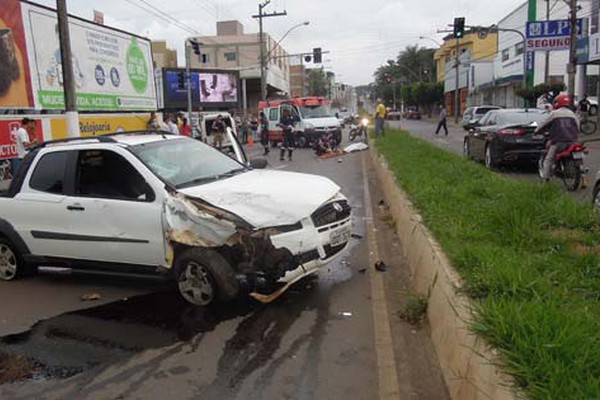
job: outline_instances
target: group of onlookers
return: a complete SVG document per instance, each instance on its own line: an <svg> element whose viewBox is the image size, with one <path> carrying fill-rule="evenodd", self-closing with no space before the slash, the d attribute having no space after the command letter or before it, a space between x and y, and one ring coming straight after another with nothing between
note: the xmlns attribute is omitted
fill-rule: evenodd
<svg viewBox="0 0 600 400"><path fill-rule="evenodd" d="M173 114L165 114L164 121L159 120L155 112L151 112L150 118L147 123L147 129L152 130L159 130L169 132L177 135L181 134L182 135L192 137L192 132L191 127L187 118L183 117L183 113Z"/></svg>

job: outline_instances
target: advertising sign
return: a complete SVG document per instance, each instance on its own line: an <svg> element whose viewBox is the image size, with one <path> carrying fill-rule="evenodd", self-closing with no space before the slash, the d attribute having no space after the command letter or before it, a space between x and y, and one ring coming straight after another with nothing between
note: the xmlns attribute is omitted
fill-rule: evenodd
<svg viewBox="0 0 600 400"><path fill-rule="evenodd" d="M163 72L163 82L164 108L169 109L187 109L188 103L186 83L186 73L184 69L165 69ZM197 107L200 101L199 83L200 75L198 71L191 71L192 104Z"/></svg>
<svg viewBox="0 0 600 400"><path fill-rule="evenodd" d="M201 103L238 103L238 75L230 72L202 72L200 75L200 99Z"/></svg>
<svg viewBox="0 0 600 400"><path fill-rule="evenodd" d="M156 110L156 95L153 80L153 65L150 42L146 39L77 18L69 16L69 25L73 58L72 58L77 96L77 105L79 110L87 111ZM28 50L36 108L45 109L64 109L64 102L61 59L56 12L48 8L28 3L22 3L22 14Z"/></svg>
<svg viewBox="0 0 600 400"><path fill-rule="evenodd" d="M140 131L145 130L149 116L134 115L120 116L110 116L91 116L90 117L80 116L80 120L79 124L82 137L87 137L122 132ZM52 139L62 139L67 137L67 127L66 118L54 118L50 121L50 125L52 134Z"/></svg>
<svg viewBox="0 0 600 400"><path fill-rule="evenodd" d="M0 120L0 160L15 158L17 154L15 135L17 130L21 127L21 119L15 119L13 120ZM44 141L43 134L42 124L40 120L36 120L35 123L34 128L28 131L31 142L40 142Z"/></svg>
<svg viewBox="0 0 600 400"><path fill-rule="evenodd" d="M589 62L596 61L600 60L600 33L597 33L590 36L589 35L588 52Z"/></svg>
<svg viewBox="0 0 600 400"><path fill-rule="evenodd" d="M199 107L207 109L216 108L237 107L239 99L239 72L235 71L217 70L210 71L193 69L191 73L192 104L195 111ZM188 104L186 84L186 73L185 69L164 69L162 77L163 83L163 87L164 109L187 109Z"/></svg>
<svg viewBox="0 0 600 400"><path fill-rule="evenodd" d="M548 51L569 49L570 43L570 20L563 20L535 21L528 21L526 27L527 47L527 51ZM577 19L578 37L583 31L583 19Z"/></svg>
<svg viewBox="0 0 600 400"><path fill-rule="evenodd" d="M21 8L20 1L16 0L0 0L0 109L20 109L33 107L33 98L31 86L25 34L22 22Z"/></svg>

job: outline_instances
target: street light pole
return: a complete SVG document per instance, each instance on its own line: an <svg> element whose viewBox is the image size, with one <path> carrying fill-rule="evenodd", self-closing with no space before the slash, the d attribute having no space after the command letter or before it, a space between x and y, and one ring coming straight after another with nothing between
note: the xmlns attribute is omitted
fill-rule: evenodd
<svg viewBox="0 0 600 400"><path fill-rule="evenodd" d="M57 12L60 47L61 61L63 81L67 129L67 135L70 137L80 137L79 119L77 108L76 90L75 83L72 59L72 55L69 30L66 0L57 0Z"/></svg>
<svg viewBox="0 0 600 400"><path fill-rule="evenodd" d="M578 34L577 23L577 0L569 0L570 12L570 46L569 53L568 76L568 93L571 109L574 105L575 83L576 74L577 52L577 38Z"/></svg>

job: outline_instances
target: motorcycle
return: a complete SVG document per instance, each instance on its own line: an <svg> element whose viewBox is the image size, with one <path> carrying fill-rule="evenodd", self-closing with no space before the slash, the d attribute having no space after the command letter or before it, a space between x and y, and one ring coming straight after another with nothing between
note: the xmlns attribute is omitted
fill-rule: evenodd
<svg viewBox="0 0 600 400"><path fill-rule="evenodd" d="M353 122L350 128L349 136L350 140L351 141L352 141L358 136L362 137L367 138L367 128L369 124L369 119L365 117L365 118L362 119L358 125Z"/></svg>
<svg viewBox="0 0 600 400"><path fill-rule="evenodd" d="M582 181L582 177L587 171L583 165L585 151L585 147L580 143L566 143L559 144L556 152L554 156L554 162L551 171L551 176L555 176L561 178L565 186L568 191L574 191L578 189ZM543 178L543 162L549 147L549 142L538 163L540 178Z"/></svg>

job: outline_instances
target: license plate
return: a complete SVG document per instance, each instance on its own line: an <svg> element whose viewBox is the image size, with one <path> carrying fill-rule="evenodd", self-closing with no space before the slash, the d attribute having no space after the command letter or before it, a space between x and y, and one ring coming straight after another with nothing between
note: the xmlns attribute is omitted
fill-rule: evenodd
<svg viewBox="0 0 600 400"><path fill-rule="evenodd" d="M582 160L584 157L584 153L582 152L574 152L572 157L574 158L572 159L578 160Z"/></svg>
<svg viewBox="0 0 600 400"><path fill-rule="evenodd" d="M540 140L544 139L544 136L542 135L533 135L532 138L534 140Z"/></svg>
<svg viewBox="0 0 600 400"><path fill-rule="evenodd" d="M331 232L330 235L330 244L332 247L336 247L341 245L349 241L351 236L351 232L349 227L345 227Z"/></svg>

